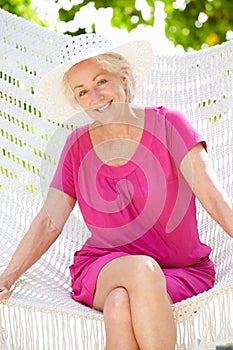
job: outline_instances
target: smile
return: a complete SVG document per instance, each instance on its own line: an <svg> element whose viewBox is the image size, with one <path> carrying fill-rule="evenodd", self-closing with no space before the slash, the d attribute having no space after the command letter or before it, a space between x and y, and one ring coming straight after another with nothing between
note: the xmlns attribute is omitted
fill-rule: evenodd
<svg viewBox="0 0 233 350"><path fill-rule="evenodd" d="M101 112L103 112L107 111L110 107L112 103L112 101L111 101L107 103L102 106L101 106L97 108L95 108L95 111L103 113Z"/></svg>

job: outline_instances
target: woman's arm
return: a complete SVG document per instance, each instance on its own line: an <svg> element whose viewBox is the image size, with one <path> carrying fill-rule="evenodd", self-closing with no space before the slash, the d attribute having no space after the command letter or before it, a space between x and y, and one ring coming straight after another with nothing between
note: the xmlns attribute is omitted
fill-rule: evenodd
<svg viewBox="0 0 233 350"><path fill-rule="evenodd" d="M181 162L180 170L192 189L197 198L213 219L233 238L233 206L226 193L221 186L213 169L207 153L200 142L191 149Z"/></svg>
<svg viewBox="0 0 233 350"><path fill-rule="evenodd" d="M0 277L0 299L3 299L9 296L9 291L14 282L42 256L56 240L60 234L64 225L70 214L75 204L75 199L55 189L50 188L46 200L42 208L33 221L26 234L20 242L7 267Z"/></svg>

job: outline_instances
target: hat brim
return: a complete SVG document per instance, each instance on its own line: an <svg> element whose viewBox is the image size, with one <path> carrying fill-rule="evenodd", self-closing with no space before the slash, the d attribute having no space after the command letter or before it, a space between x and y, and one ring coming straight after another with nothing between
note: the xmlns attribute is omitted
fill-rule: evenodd
<svg viewBox="0 0 233 350"><path fill-rule="evenodd" d="M137 40L139 41L134 41L118 46L112 47L108 50L104 48L94 55L94 54L87 55L80 60L76 59L64 64L62 64L48 72L39 82L35 90L34 100L43 117L61 124L81 110L72 106L69 100L64 93L63 82L64 75L73 65L82 61L96 56L102 53L113 52L117 53L126 58L131 68L135 83L135 93L137 93L144 83L152 68L153 64L153 51L151 46L146 40Z"/></svg>

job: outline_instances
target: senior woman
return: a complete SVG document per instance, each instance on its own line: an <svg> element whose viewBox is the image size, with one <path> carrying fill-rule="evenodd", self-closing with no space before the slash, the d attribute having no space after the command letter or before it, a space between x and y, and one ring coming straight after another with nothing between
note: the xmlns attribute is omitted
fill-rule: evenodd
<svg viewBox="0 0 233 350"><path fill-rule="evenodd" d="M171 304L186 299L211 288L214 284L215 272L213 264L209 257L212 248L200 242L196 219L195 198L199 199L203 206L229 235L233 237L233 213L232 204L219 186L208 159L205 140L193 128L181 112L163 107L137 107L132 104L133 96L142 86L152 67L153 57L150 45L144 41L138 41L114 47L101 36L91 34L78 36L69 41L61 50L61 64L45 76L38 84L35 97L42 114L50 119L63 122L80 110L84 111L93 121L76 129L68 136L62 152L43 207L34 220L7 267L0 277L0 299L9 296L10 287L31 265L35 263L57 238L77 201L91 234L80 250L75 253L74 262L70 268L72 283L72 296L75 300L103 312L106 331L106 350L129 349L157 349L170 350L175 348L176 333Z"/></svg>

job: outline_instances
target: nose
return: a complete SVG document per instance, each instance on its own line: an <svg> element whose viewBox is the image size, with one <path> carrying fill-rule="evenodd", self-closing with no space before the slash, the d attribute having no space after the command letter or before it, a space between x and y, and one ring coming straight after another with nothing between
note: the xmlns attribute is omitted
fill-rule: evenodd
<svg viewBox="0 0 233 350"><path fill-rule="evenodd" d="M99 101L103 100L104 96L103 95L97 88L93 88L91 91L91 104L92 106L97 104Z"/></svg>

